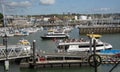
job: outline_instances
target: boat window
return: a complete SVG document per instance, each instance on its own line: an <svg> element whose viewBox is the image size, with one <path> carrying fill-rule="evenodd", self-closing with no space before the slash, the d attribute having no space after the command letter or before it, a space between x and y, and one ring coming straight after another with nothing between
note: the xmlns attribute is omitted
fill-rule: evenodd
<svg viewBox="0 0 120 72"><path fill-rule="evenodd" d="M81 60L81 58L79 57L65 57L65 60Z"/></svg>
<svg viewBox="0 0 120 72"><path fill-rule="evenodd" d="M59 49L63 49L67 50L69 47L69 45L62 45L58 46Z"/></svg>
<svg viewBox="0 0 120 72"><path fill-rule="evenodd" d="M64 34L46 34L49 36L53 36L53 35L57 36L62 35L66 35Z"/></svg>
<svg viewBox="0 0 120 72"><path fill-rule="evenodd" d="M86 45L82 46L79 45L79 48L88 47L90 47L90 45ZM103 46L103 44L99 44L101 45L96 45L96 47ZM94 47L94 45L91 46Z"/></svg>
<svg viewBox="0 0 120 72"><path fill-rule="evenodd" d="M63 49L63 46L59 46L56 48Z"/></svg>
<svg viewBox="0 0 120 72"><path fill-rule="evenodd" d="M66 51L69 47L69 45L66 45L65 48Z"/></svg>
<svg viewBox="0 0 120 72"><path fill-rule="evenodd" d="M47 57L47 60L63 60L63 57Z"/></svg>
<svg viewBox="0 0 120 72"><path fill-rule="evenodd" d="M79 57L47 57L47 60L65 60L63 59L68 60L81 60L81 58Z"/></svg>

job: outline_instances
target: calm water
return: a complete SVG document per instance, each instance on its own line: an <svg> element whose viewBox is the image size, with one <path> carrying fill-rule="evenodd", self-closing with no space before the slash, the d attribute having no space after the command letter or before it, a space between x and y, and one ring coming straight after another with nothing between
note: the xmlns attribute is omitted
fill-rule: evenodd
<svg viewBox="0 0 120 72"><path fill-rule="evenodd" d="M46 69L42 68L40 68L33 70L35 69L20 69L19 65L18 65L11 63L10 64L10 68L9 72L94 72L94 68L90 67L83 67L85 66L81 67L76 67L66 68L68 67L64 68L44 68ZM36 45L37 49L42 50L48 52L54 52L56 48L56 46L53 40L43 40L39 37L42 35L47 31L44 31L40 32L34 33L28 36L24 36L23 38L28 39L31 43L32 45L33 40L36 40ZM120 34L103 34L101 40L109 43L113 45L113 49L120 49ZM77 39L82 37L85 38L83 37L87 38L86 37L85 35L79 35L79 33L78 29L74 29L74 30L70 32L70 38L77 38ZM109 70L114 66L112 65L102 65L98 67L98 72L109 72ZM18 40L22 38L23 37L9 37L8 40L8 44L14 44L18 42ZM0 72L4 72L4 67L2 63L0 65ZM120 68L120 66L117 66L113 72L119 72ZM0 43L2 43L2 38L0 38Z"/></svg>

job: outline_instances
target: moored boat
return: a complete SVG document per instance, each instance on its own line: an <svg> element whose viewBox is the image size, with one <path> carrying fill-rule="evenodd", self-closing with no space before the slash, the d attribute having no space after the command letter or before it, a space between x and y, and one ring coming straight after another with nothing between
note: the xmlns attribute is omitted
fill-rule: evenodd
<svg viewBox="0 0 120 72"><path fill-rule="evenodd" d="M11 51L13 49L17 50L19 52L21 50L25 51L30 52L31 48L30 42L29 41L25 39L23 39L19 40L20 41L16 44L12 45L7 45L8 52L9 51ZM3 46L1 43L0 48L1 49L6 49L6 45L3 44Z"/></svg>
<svg viewBox="0 0 120 72"><path fill-rule="evenodd" d="M55 30L48 30L48 32L42 36L40 37L43 39L51 39L58 38L56 39L61 38L68 38L70 36L68 34L63 31Z"/></svg>
<svg viewBox="0 0 120 72"><path fill-rule="evenodd" d="M81 51L85 51L89 52L90 50L90 40L85 40L82 38L78 40L74 39L72 39L60 40L56 42L57 47L59 52L64 52L62 51L69 52ZM91 34L93 35L90 34L86 35L92 39L91 48L92 52L93 50L94 45L93 40L96 40L96 51L105 50L112 49L112 45L108 43L104 42L103 42L99 39L101 36L102 35Z"/></svg>
<svg viewBox="0 0 120 72"><path fill-rule="evenodd" d="M29 41L25 39L20 39L22 40L19 40L18 44L25 45L30 45L30 42Z"/></svg>

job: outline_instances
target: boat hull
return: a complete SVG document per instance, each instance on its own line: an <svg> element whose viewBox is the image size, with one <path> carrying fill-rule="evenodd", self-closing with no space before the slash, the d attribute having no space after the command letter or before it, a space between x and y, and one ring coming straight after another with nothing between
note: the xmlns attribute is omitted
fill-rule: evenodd
<svg viewBox="0 0 120 72"><path fill-rule="evenodd" d="M94 49L94 45L91 46L91 50L90 47L89 42L72 42L68 43L66 42L62 42L57 44L57 48L61 51L72 52L81 51L85 51L89 52L90 50L93 51ZM100 42L99 41L97 45L96 43L96 51L105 50L107 50L112 49L112 45L108 43Z"/></svg>
<svg viewBox="0 0 120 72"><path fill-rule="evenodd" d="M59 39L68 38L68 36L60 37L49 37L41 36L42 39L47 39L45 40L50 39Z"/></svg>

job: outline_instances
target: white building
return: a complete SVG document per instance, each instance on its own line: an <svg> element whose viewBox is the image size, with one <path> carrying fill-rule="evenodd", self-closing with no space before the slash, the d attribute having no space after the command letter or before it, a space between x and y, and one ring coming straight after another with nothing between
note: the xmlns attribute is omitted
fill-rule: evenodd
<svg viewBox="0 0 120 72"><path fill-rule="evenodd" d="M76 19L74 20L78 20L78 16L73 17Z"/></svg>
<svg viewBox="0 0 120 72"><path fill-rule="evenodd" d="M43 21L47 21L46 22L51 18L49 17L45 17L44 16Z"/></svg>
<svg viewBox="0 0 120 72"><path fill-rule="evenodd" d="M87 20L87 16L81 16L80 15L79 20Z"/></svg>
<svg viewBox="0 0 120 72"><path fill-rule="evenodd" d="M86 16L81 16L80 15L79 20L92 20L92 17L88 16L90 17Z"/></svg>

